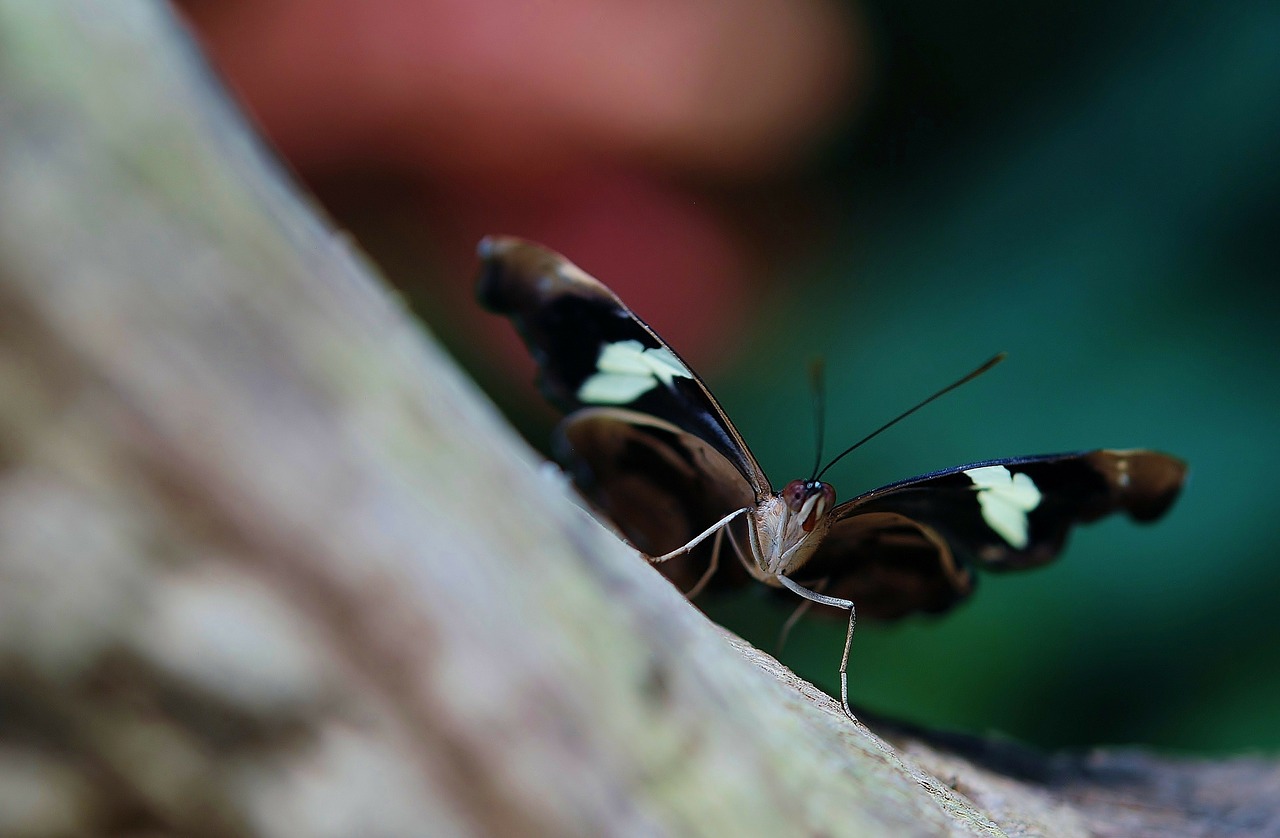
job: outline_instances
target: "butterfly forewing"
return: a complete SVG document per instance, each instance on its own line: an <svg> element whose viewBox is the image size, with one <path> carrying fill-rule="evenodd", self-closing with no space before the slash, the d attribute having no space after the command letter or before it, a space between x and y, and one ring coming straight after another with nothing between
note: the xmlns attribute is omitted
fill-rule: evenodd
<svg viewBox="0 0 1280 838"><path fill-rule="evenodd" d="M1061 551L1071 528L1120 511L1141 522L1159 518L1175 500L1185 477L1185 464L1167 455L1146 451L1099 450L1090 452L986 461L937 472L875 489L836 508L830 530L810 560L796 575L797 581L828 579L828 593L854 600L866 615L889 618L916 611L941 611L962 599L972 591L971 564L994 570L1033 567L1050 561Z"/></svg>
<svg viewBox="0 0 1280 838"><path fill-rule="evenodd" d="M582 408L616 408L656 417L708 443L738 470L758 497L770 494L768 482L738 433L702 382L667 344L602 284L559 255L519 239L490 237L480 244L483 269L477 293L485 306L512 319L538 363L540 386L547 398L568 415Z"/></svg>

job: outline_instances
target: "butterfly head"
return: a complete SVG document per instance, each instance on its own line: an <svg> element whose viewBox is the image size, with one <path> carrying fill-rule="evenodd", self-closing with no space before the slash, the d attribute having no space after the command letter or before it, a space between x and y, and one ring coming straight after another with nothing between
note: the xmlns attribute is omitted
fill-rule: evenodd
<svg viewBox="0 0 1280 838"><path fill-rule="evenodd" d="M831 485L817 480L793 480L783 489L781 496L793 519L805 533L811 533L822 522L835 504L835 490Z"/></svg>
<svg viewBox="0 0 1280 838"><path fill-rule="evenodd" d="M802 565L817 548L830 522L830 514L835 505L835 491L832 486L815 479L793 481L785 486L782 491L763 500L758 504L752 520L753 530L753 551L761 580L787 573Z"/></svg>

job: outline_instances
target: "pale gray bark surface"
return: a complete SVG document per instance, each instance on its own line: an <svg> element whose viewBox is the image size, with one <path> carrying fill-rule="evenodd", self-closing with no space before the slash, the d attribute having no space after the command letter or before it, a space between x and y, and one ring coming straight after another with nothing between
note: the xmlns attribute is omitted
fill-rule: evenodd
<svg viewBox="0 0 1280 838"><path fill-rule="evenodd" d="M0 834L383 835L1279 835L1280 770L1274 762L1172 763L1139 754L1047 758L980 742L953 742L943 751L902 734L893 747L841 716L836 703L708 622L640 559L590 520L379 282L346 239L315 214L250 135L164 4L51 2L0 5Z"/></svg>

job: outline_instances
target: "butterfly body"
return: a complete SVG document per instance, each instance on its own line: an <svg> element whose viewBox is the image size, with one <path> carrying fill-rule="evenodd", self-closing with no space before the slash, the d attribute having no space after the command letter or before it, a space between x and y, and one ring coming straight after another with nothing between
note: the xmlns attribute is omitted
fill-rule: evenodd
<svg viewBox="0 0 1280 838"><path fill-rule="evenodd" d="M884 619L948 609L973 592L975 566L993 570L1023 569L1047 563L1059 553L1071 528L1120 511L1141 522L1159 518L1177 498L1187 469L1176 457L1144 450L1105 450L991 460L942 470L880 487L837 505L834 488L816 477L792 481L777 492L708 388L675 352L605 286L557 254L520 239L490 237L480 244L482 271L477 294L485 306L512 319L538 365L540 389L566 415L554 434L553 451L591 505L685 590L713 563L712 586L728 587L753 579L829 606ZM713 565L722 550L736 558Z"/></svg>
<svg viewBox="0 0 1280 838"><path fill-rule="evenodd" d="M828 484L816 481L794 480L782 492L766 497L757 503L750 520L751 554L756 557L755 568L761 581L769 582L772 578L789 574L806 563L821 543L831 523L829 514L835 505L835 490Z"/></svg>

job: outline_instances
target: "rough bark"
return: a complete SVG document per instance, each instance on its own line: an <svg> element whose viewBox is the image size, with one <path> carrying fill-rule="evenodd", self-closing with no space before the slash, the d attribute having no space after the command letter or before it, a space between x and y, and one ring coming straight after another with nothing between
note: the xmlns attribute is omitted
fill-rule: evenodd
<svg viewBox="0 0 1280 838"><path fill-rule="evenodd" d="M893 745L842 717L835 702L703 618L657 574L587 517L376 278L347 239L318 215L253 138L164 4L44 2L0 6L0 835L122 834L259 835L1280 835L1280 769L1273 761L1173 762L1140 753L1044 756L978 740L943 740L884 727Z"/></svg>

